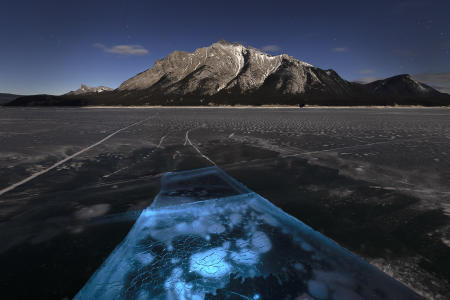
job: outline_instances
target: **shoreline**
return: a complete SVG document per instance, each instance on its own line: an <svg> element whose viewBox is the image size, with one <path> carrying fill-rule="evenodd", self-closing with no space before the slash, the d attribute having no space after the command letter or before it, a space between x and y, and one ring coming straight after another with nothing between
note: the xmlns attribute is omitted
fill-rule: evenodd
<svg viewBox="0 0 450 300"><path fill-rule="evenodd" d="M128 108L137 109L144 108L148 109L155 108L169 109L174 108L181 109L179 108L190 109L296 109L300 110L309 109L363 109L371 108L382 109L402 109L421 108L425 109L442 108L450 108L449 106L416 106L412 105L396 106L335 106L329 106L307 105L301 108L297 106L280 105L244 106L179 106L160 106L154 105L156 106L80 106L79 108L93 109L104 108Z"/></svg>
<svg viewBox="0 0 450 300"><path fill-rule="evenodd" d="M443 109L447 108L450 109L450 106L432 106L410 105L402 105L384 106L376 105L346 106L331 106L309 105L303 107L287 105L263 105L259 106L243 105L228 106L230 105L206 106L173 106L151 105L127 106L119 105L94 105L92 106L0 106L0 108L65 108L72 109L70 108L93 109L174 109L172 108L179 109L295 109L299 110L312 109L371 109L369 108L378 109Z"/></svg>

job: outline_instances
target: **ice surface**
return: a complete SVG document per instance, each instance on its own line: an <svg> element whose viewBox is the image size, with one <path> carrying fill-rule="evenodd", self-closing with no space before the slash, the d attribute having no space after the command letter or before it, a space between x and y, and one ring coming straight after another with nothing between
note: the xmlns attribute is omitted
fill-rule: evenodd
<svg viewBox="0 0 450 300"><path fill-rule="evenodd" d="M245 187L216 167L166 174L162 180L162 189L151 206L144 210L125 239L112 253L76 296L75 299L260 299L306 299L305 297L316 299L420 299L413 292L275 206L265 199Z"/></svg>
<svg viewBox="0 0 450 300"><path fill-rule="evenodd" d="M217 247L203 252L197 253L192 255L190 259L190 272L196 272L202 276L205 277L219 278L229 273L230 269L230 265L225 260L228 254L226 250L221 247Z"/></svg>
<svg viewBox="0 0 450 300"><path fill-rule="evenodd" d="M325 283L318 281L314 280L310 280L309 282L308 280L308 290L311 296L312 296L317 299L324 299L328 298L328 289Z"/></svg>

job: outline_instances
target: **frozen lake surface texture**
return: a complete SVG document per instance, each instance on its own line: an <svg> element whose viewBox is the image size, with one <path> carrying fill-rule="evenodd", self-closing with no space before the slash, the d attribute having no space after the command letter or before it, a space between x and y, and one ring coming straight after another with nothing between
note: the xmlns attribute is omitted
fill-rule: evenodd
<svg viewBox="0 0 450 300"><path fill-rule="evenodd" d="M447 299L450 292L450 110L443 108L340 108L279 108L1 108L0 116L0 290L3 297L10 299L69 299L86 293L101 298L111 293L136 299L144 297L183 299L277 299L323 299L382 298L409 291L376 270L374 266L427 299ZM113 288L102 290L97 283L113 284ZM208 182L198 187L197 177ZM367 261L370 265L351 254L345 248Z"/></svg>
<svg viewBox="0 0 450 300"><path fill-rule="evenodd" d="M422 299L410 290L361 260L293 217L285 213L265 199L236 182L216 166L197 170L169 173L162 178L162 189L151 206L144 210L123 242L118 246L75 298L80 299L232 299L334 299L338 300L363 299Z"/></svg>

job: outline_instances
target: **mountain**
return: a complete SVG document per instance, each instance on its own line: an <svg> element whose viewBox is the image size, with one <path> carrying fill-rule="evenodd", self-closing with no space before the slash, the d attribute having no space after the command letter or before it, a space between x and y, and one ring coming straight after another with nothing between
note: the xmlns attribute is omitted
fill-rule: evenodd
<svg viewBox="0 0 450 300"><path fill-rule="evenodd" d="M312 94L321 92L331 95L338 95L344 97L350 95L352 84L342 79L332 70L322 70L285 54L274 56L269 55L254 48L246 47L236 43L229 43L225 41L220 41L210 46L198 49L191 53L180 51L174 51L164 59L157 61L153 67L133 77L121 84L117 91L122 94L135 93L137 100L152 101L152 96L159 98L166 104L187 102L186 98L196 98L188 101L199 101L204 98L224 104L231 104L243 96L250 100L250 96L272 96L276 102L280 97Z"/></svg>
<svg viewBox="0 0 450 300"><path fill-rule="evenodd" d="M23 97L20 95L18 95L6 93L0 93L0 105L6 104L7 103L20 97Z"/></svg>
<svg viewBox="0 0 450 300"><path fill-rule="evenodd" d="M222 91L245 93L261 88L268 77L277 72L283 72L283 68L290 67L296 71L291 73L296 77L289 86L281 87L276 87L286 89L286 93L295 93L304 91L306 78L313 68L310 64L297 60L287 55L271 56L253 48L247 48L239 44L220 41L210 46L198 49L191 53L180 51L173 51L167 58L157 61L153 67L125 81L117 90L124 91L148 89L159 90L166 94L177 94L182 95L193 94L205 96L210 96Z"/></svg>
<svg viewBox="0 0 450 300"><path fill-rule="evenodd" d="M308 104L316 105L450 105L450 95L441 93L407 75L400 75L366 84L350 82L343 79L332 69L324 70L285 54L273 56L254 48L224 41L220 41L208 47L200 48L191 53L183 51L174 51L165 58L157 60L152 67L123 82L117 89L100 91L82 85L80 89L62 96L43 96L25 97L17 99L8 105L239 105L285 104L290 105Z"/></svg>
<svg viewBox="0 0 450 300"><path fill-rule="evenodd" d="M423 83L418 82L411 76L407 74L400 75L381 80L379 80L366 84L367 88L374 94L384 97L390 97L394 96L399 97L423 97L436 96L440 94L437 90Z"/></svg>
<svg viewBox="0 0 450 300"><path fill-rule="evenodd" d="M74 91L71 91L64 95L79 95L92 94L101 93L107 91L112 91L113 89L108 87L102 86L94 87L90 87L86 85L82 84L81 83L81 87L78 89Z"/></svg>

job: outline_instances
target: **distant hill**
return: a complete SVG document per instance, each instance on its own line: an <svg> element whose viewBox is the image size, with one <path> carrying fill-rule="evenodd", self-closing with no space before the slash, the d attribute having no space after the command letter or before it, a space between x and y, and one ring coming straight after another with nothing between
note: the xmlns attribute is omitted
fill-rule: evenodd
<svg viewBox="0 0 450 300"><path fill-rule="evenodd" d="M6 104L7 103L20 97L23 97L20 95L11 94L5 93L0 93L0 105Z"/></svg>
<svg viewBox="0 0 450 300"><path fill-rule="evenodd" d="M345 81L333 69L323 70L285 54L273 56L254 48L224 41L220 41L208 47L200 48L191 53L182 51L174 51L165 58L156 61L154 66L125 81L116 90L103 90L99 92L85 86L81 88L82 92L72 92L62 96L49 96L43 95L20 97L7 105L239 105L262 105L267 104L300 105L304 104L319 105L421 105L429 106L450 105L450 95L439 92L431 87L417 81L407 74L400 75L366 84Z"/></svg>
<svg viewBox="0 0 450 300"><path fill-rule="evenodd" d="M90 87L86 85L82 84L80 88L74 91L71 91L64 95L77 95L96 94L101 93L107 91L112 91L113 89L108 87L102 86L94 87Z"/></svg>

